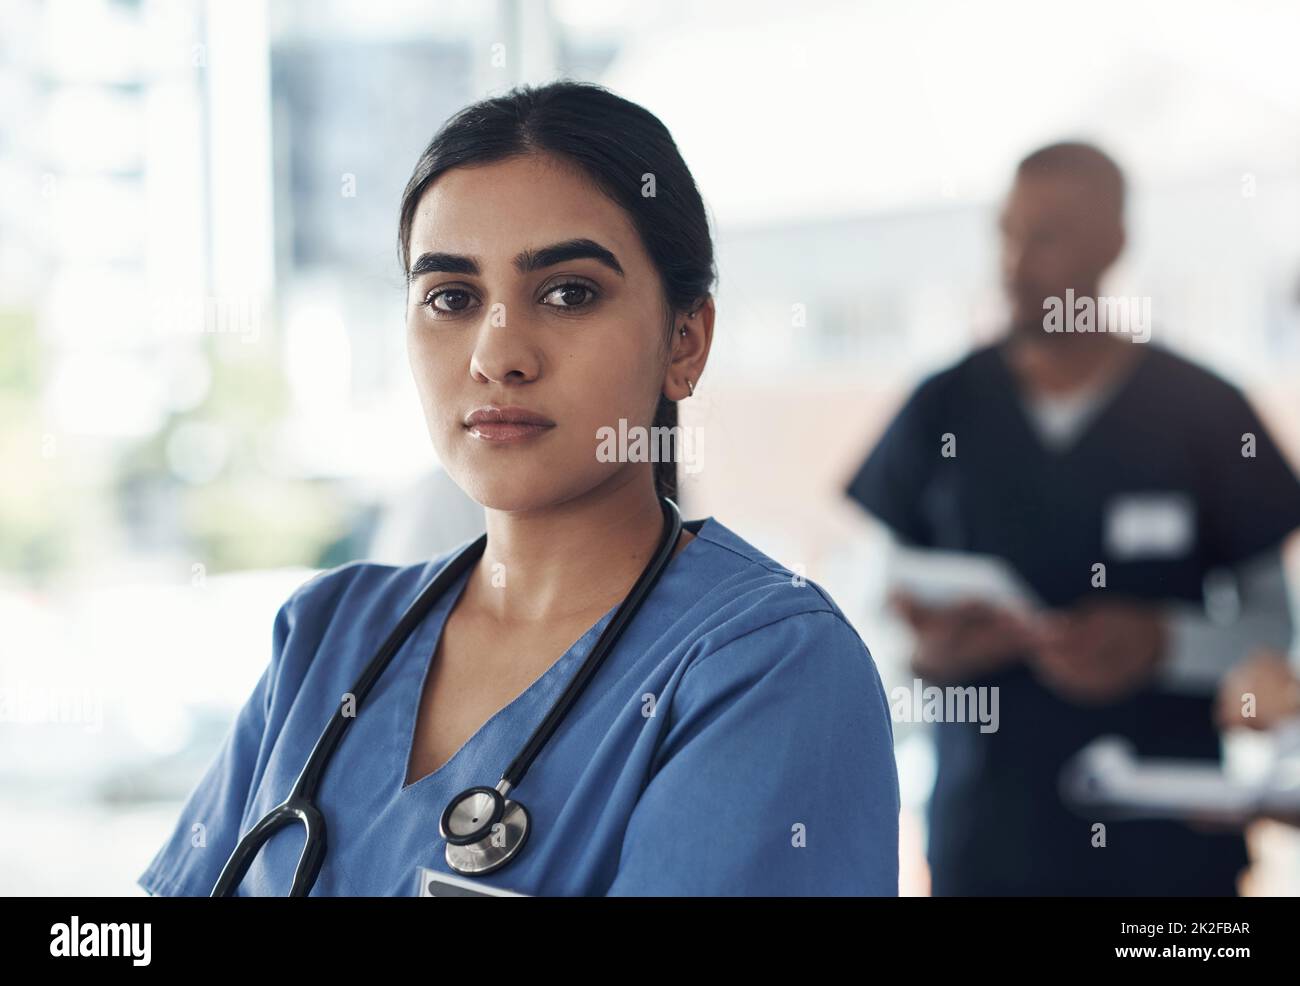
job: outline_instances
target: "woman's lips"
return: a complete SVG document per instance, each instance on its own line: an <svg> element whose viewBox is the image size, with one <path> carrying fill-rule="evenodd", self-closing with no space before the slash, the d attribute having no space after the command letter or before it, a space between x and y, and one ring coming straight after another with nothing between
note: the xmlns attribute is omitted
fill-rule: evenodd
<svg viewBox="0 0 1300 986"><path fill-rule="evenodd" d="M504 422L492 423L488 422L469 426L469 433L472 437L491 442L508 442L521 440L537 436L548 430L549 426L521 423L512 423Z"/></svg>
<svg viewBox="0 0 1300 986"><path fill-rule="evenodd" d="M535 437L555 427L555 423L544 416L525 408L513 406L500 407L488 406L476 409L466 416L464 425L471 436L487 442L500 443L520 441Z"/></svg>

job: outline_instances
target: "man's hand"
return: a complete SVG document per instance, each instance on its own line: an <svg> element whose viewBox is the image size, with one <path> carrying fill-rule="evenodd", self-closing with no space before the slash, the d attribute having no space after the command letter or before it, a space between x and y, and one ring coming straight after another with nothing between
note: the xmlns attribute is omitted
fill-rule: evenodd
<svg viewBox="0 0 1300 986"><path fill-rule="evenodd" d="M970 601L943 607L923 606L908 594L895 592L890 597L890 602L916 634L916 647L912 660L912 672L925 679L938 682L963 680L996 670L1014 663L1032 643L1033 636L1029 622L1021 615L980 602Z"/></svg>
<svg viewBox="0 0 1300 986"><path fill-rule="evenodd" d="M1042 680L1061 695L1082 703L1104 703L1118 700L1134 692L1152 676L1165 653L1168 634L1164 619L1158 607L1128 602L1101 602L1085 604L1072 609L1047 615L1040 619L1031 665Z"/></svg>
<svg viewBox="0 0 1300 986"><path fill-rule="evenodd" d="M1216 703L1216 719L1221 728L1245 727L1258 730L1268 730L1291 716L1300 715L1300 682L1281 653L1261 649L1240 663L1225 676L1218 693ZM1247 707L1246 696L1254 696L1251 705Z"/></svg>

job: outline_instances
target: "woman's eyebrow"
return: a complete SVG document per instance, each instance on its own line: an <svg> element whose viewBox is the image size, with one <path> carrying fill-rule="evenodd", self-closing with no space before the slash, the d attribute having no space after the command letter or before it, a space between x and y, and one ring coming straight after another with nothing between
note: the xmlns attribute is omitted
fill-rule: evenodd
<svg viewBox="0 0 1300 986"><path fill-rule="evenodd" d="M408 283L423 274L435 272L453 273L474 276L479 275L479 265L474 258L462 255L438 252L427 252L420 255L410 269L407 276Z"/></svg>
<svg viewBox="0 0 1300 986"><path fill-rule="evenodd" d="M533 250L527 249L515 256L514 265L521 274L577 259L593 259L624 277L624 271L613 253L592 239L576 238ZM427 252L420 255L410 269L407 276L408 283L426 273L439 272L478 276L481 268L475 257L442 252Z"/></svg>
<svg viewBox="0 0 1300 986"><path fill-rule="evenodd" d="M557 243L534 250L525 250L515 257L514 266L522 273L534 271L576 259L593 259L609 268L620 276L624 276L624 271L613 253L593 240L582 238L577 238Z"/></svg>

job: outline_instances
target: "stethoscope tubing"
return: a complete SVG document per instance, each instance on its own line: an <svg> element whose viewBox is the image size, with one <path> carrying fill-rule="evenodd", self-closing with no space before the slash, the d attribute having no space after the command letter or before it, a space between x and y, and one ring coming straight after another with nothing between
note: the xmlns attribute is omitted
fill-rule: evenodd
<svg viewBox="0 0 1300 986"><path fill-rule="evenodd" d="M654 555L600 636L589 655L520 752L501 776L511 789L516 788L541 750L551 738L614 647L671 558L682 528L681 514L673 501L665 497L660 499L665 521L664 532Z"/></svg>
<svg viewBox="0 0 1300 986"><path fill-rule="evenodd" d="M488 536L484 533L450 560L406 610L397 624L363 671L350 693L355 698L355 712L359 715L370 692L399 650L450 585L482 556ZM348 727L356 716L345 715L342 704L336 710L293 788L293 793L314 802L324 770Z"/></svg>
<svg viewBox="0 0 1300 986"><path fill-rule="evenodd" d="M306 830L306 840L295 873L290 896L305 896L315 881L324 857L327 842L326 823L314 801L325 770L354 716L347 716L341 703L319 738L286 799L271 810L242 837L222 870L211 896L227 896L240 883L257 852L276 831L295 822L303 824ZM351 691L358 714L371 690L396 653L447 588L480 557L485 549L487 537L485 532L449 561L409 606L365 668Z"/></svg>

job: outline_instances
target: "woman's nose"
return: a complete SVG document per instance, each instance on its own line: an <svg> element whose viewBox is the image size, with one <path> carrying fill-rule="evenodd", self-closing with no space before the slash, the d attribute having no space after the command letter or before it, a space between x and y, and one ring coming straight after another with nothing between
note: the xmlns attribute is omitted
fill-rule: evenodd
<svg viewBox="0 0 1300 986"><path fill-rule="evenodd" d="M489 307L479 326L470 365L471 373L488 381L500 383L522 383L536 379L541 370L542 356L529 324L518 312L509 310L504 303L495 303Z"/></svg>

